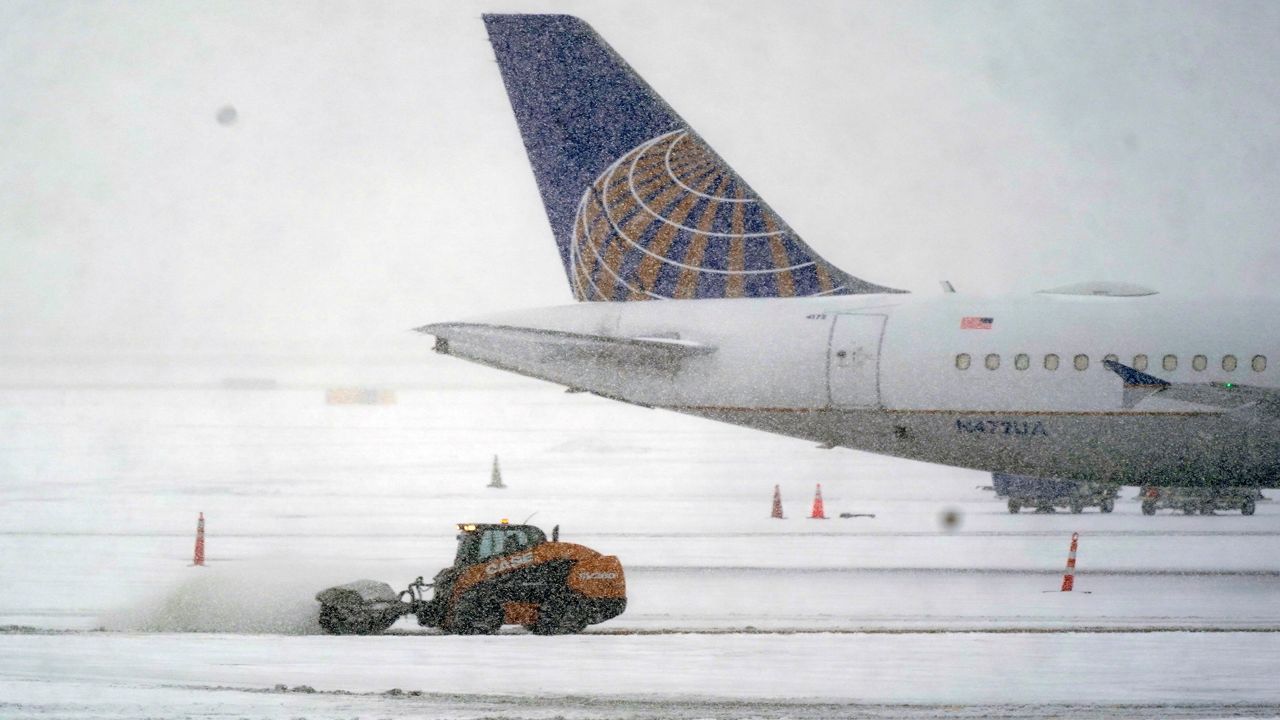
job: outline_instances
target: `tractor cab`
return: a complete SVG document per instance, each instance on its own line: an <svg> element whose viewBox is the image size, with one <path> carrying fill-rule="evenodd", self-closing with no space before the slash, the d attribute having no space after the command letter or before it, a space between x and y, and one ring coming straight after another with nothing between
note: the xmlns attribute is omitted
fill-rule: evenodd
<svg viewBox="0 0 1280 720"><path fill-rule="evenodd" d="M539 528L528 525L511 525L504 522L499 524L459 523L458 547L453 568L457 570L486 561L492 558L530 549L547 541L545 534Z"/></svg>
<svg viewBox="0 0 1280 720"><path fill-rule="evenodd" d="M452 580L470 567L487 562L494 558L528 550L547 542L546 534L539 528L529 525L514 525L503 523L459 523L458 545L454 563L440 570L433 579L437 595L451 587ZM553 534L558 536L558 525Z"/></svg>

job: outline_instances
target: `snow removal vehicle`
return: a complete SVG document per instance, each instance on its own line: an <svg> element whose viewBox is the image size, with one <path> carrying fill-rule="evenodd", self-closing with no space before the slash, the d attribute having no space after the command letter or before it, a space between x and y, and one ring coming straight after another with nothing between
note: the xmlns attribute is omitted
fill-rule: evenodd
<svg viewBox="0 0 1280 720"><path fill-rule="evenodd" d="M459 524L458 546L454 564L439 571L429 584L420 577L398 594L386 582L361 580L323 590L315 596L320 605L319 624L330 634L379 634L403 616L414 615L421 626L437 628L449 634L494 634L505 624L519 624L540 635L570 634L620 615L626 607L625 576L619 560L581 545L558 541L558 525L549 541L541 529L530 525L512 525L505 522L494 524Z"/></svg>

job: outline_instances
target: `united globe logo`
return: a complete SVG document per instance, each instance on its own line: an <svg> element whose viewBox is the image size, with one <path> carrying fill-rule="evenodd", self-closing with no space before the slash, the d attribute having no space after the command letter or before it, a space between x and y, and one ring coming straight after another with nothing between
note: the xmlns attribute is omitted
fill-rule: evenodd
<svg viewBox="0 0 1280 720"><path fill-rule="evenodd" d="M832 278L844 275L817 258L732 169L694 135L682 129L655 137L618 158L587 188L578 204L570 248L570 276L576 299L593 301L669 299L806 296L848 292Z"/></svg>

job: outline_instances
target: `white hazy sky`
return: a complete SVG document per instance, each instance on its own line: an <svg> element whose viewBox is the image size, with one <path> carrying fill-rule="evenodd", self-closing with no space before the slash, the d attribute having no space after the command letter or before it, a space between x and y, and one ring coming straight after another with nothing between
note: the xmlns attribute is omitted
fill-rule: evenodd
<svg viewBox="0 0 1280 720"><path fill-rule="evenodd" d="M869 281L931 294L944 277L965 293L1021 293L1087 279L1130 280L1176 294L1269 294L1280 269L1280 52L1280 3L958 3L564 2L10 2L0 4L0 333L5 353L44 348L378 345L416 325L510 308L569 303L570 295L479 16L482 11L557 11L584 16L825 258ZM240 113L235 125L219 125L215 114L227 104Z"/></svg>

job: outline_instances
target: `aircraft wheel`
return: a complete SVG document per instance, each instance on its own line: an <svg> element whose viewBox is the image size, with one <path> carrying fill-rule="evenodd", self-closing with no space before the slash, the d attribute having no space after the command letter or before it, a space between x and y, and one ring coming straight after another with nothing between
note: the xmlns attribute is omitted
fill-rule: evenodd
<svg viewBox="0 0 1280 720"><path fill-rule="evenodd" d="M1113 512L1114 508L1114 499L1111 498L1103 499L1100 505L1100 509L1102 513L1109 513Z"/></svg>
<svg viewBox="0 0 1280 720"><path fill-rule="evenodd" d="M1010 499L1007 505L1009 513L1016 514L1020 512L1021 508L1021 503L1016 500Z"/></svg>
<svg viewBox="0 0 1280 720"><path fill-rule="evenodd" d="M1142 513L1149 516L1155 514L1156 510L1156 506L1154 501L1144 501L1141 507Z"/></svg>
<svg viewBox="0 0 1280 720"><path fill-rule="evenodd" d="M1084 511L1084 506L1082 502L1078 501L1072 501L1069 507L1071 514L1080 514Z"/></svg>
<svg viewBox="0 0 1280 720"><path fill-rule="evenodd" d="M1255 502L1253 498L1247 498L1242 502L1241 511L1242 515L1249 516L1254 514L1255 510Z"/></svg>

